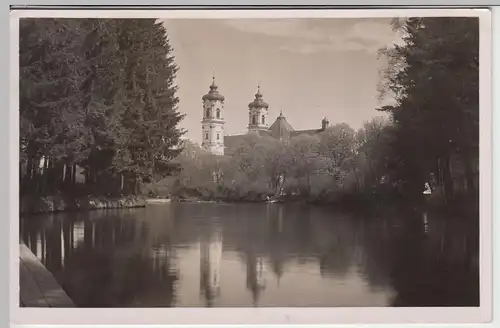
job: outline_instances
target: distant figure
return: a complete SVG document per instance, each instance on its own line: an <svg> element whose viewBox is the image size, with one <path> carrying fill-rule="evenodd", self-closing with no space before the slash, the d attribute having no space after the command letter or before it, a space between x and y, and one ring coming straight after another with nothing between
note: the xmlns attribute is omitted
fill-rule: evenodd
<svg viewBox="0 0 500 328"><path fill-rule="evenodd" d="M268 196L266 196L266 202L269 203L277 203L278 201L279 200L273 199L272 199Z"/></svg>
<svg viewBox="0 0 500 328"><path fill-rule="evenodd" d="M426 182L424 186L425 190L424 188L423 194L425 195L429 195L433 192L432 191L428 182Z"/></svg>
<svg viewBox="0 0 500 328"><path fill-rule="evenodd" d="M428 219L427 212L424 212L423 215L424 232L424 233L428 233Z"/></svg>

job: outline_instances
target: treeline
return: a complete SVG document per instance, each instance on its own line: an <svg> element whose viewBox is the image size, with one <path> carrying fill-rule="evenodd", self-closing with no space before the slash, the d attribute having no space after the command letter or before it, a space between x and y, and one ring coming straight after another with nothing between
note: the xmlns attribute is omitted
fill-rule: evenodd
<svg viewBox="0 0 500 328"><path fill-rule="evenodd" d="M177 71L165 27L154 19L64 19L29 18L20 20L20 180L21 194L50 195L60 192L99 195L136 194L142 182L155 181L171 173L175 168L171 162L180 152L179 139L183 132L176 127L183 117L177 110L176 87L173 82Z"/></svg>
<svg viewBox="0 0 500 328"><path fill-rule="evenodd" d="M180 174L170 179L170 185L167 189L163 185L165 181L153 188L152 193L157 194L168 192L181 197L199 197L209 199L240 200L262 200L268 197L297 198L315 201L339 201L356 195L379 193L388 188L384 178L386 174L383 161L384 155L376 152L383 149L385 131L391 122L381 117L377 117L366 123L363 128L356 132L348 124L337 124L318 134L313 135L305 134L296 136L285 142L269 137L262 137L252 134L245 136L238 147L228 156L215 156L193 143L186 142L183 151L175 160L182 169Z"/></svg>
<svg viewBox="0 0 500 328"><path fill-rule="evenodd" d="M387 61L387 67L382 72L380 91L381 98L389 97L396 101L377 110L388 113L388 120L378 118L366 123L363 129L355 131L345 124L339 124L316 136L301 135L284 144L269 138L247 137L238 150L229 158L212 157L192 145L178 158L184 170L175 182L174 193L228 198L261 198L265 195L300 195L311 200L334 201L346 196L370 197L374 195L399 196L414 199L422 197L426 184L432 189L432 198L443 204L453 201L478 200L479 156L479 24L478 18L421 18L395 19L392 27L404 37L401 44L381 50L381 57Z"/></svg>
<svg viewBox="0 0 500 328"><path fill-rule="evenodd" d="M387 171L391 179L398 182L407 193L418 194L424 181L429 181L446 201L452 201L463 196L478 200L479 156L479 19L470 17L451 17L449 18L412 18L404 20L397 19L393 21L393 28L403 35L404 44L381 51L388 62L381 85L381 96L392 96L397 102L391 106L385 106L379 109L390 114L394 123L390 135Z"/></svg>
<svg viewBox="0 0 500 328"><path fill-rule="evenodd" d="M399 195L420 198L427 182L432 189L432 196L449 201L464 197L478 199L479 154L479 22L477 18L399 18L393 21L393 28L403 35L403 43L380 51L387 64L381 80L380 95L396 100L393 104L377 109L388 114L388 120L376 117L357 132L345 124L338 124L317 135L300 135L284 143L270 138L248 136L231 156L211 156L188 142L183 150L179 139L183 133L176 127L183 117L177 110L176 87L173 82L177 70L164 26L153 19L24 19L20 21L20 163L21 193L43 195L60 192L105 195L138 193L140 184L152 182L152 192L212 198L256 199L269 195L305 196L309 199L332 201L348 196ZM175 172L174 183L153 183Z"/></svg>

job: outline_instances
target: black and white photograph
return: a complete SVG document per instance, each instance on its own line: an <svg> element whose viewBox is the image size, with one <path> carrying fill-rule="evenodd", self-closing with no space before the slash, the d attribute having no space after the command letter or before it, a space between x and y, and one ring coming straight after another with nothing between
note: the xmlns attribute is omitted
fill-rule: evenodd
<svg viewBox="0 0 500 328"><path fill-rule="evenodd" d="M114 16L101 9L82 16L68 11L31 12L14 18L16 89L16 144L19 205L15 219L17 285L16 304L21 312L33 308L89 309L129 308L130 315L142 308L161 308L165 317L176 308L226 308L226 312L246 308L289 308L291 314L307 307L332 311L350 308L401 311L415 308L430 309L434 316L447 309L456 309L456 318L470 310L489 313L491 286L489 257L491 244L482 233L491 225L489 159L491 113L488 76L489 56L481 53L490 46L488 10L413 11L409 10L309 10L293 16L293 9L273 12L264 10L171 12L150 10L141 16L130 10ZM427 320L421 313L415 320Z"/></svg>

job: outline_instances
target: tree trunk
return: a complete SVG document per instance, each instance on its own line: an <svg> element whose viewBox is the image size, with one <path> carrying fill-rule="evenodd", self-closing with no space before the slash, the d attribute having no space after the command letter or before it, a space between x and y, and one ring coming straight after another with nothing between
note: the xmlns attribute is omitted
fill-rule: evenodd
<svg viewBox="0 0 500 328"><path fill-rule="evenodd" d="M48 157L46 157L44 161L44 169L43 173L44 187L45 192L50 191L50 182L51 184L50 178L51 172L50 168L51 164L51 159Z"/></svg>
<svg viewBox="0 0 500 328"><path fill-rule="evenodd" d="M31 188L37 193L41 192L40 191L40 158L36 157L35 156L33 162L32 179Z"/></svg>
<svg viewBox="0 0 500 328"><path fill-rule="evenodd" d="M472 167L472 159L470 153L468 149L463 149L465 150L461 153L464 166L466 182L467 193L468 191L469 195L474 195L475 190L474 177L474 171Z"/></svg>
<svg viewBox="0 0 500 328"><path fill-rule="evenodd" d="M45 191L45 187L46 171L46 158L43 158L43 162L42 165L39 166L39 175L38 179L39 185L39 191L42 195Z"/></svg>
<svg viewBox="0 0 500 328"><path fill-rule="evenodd" d="M92 164L89 164L89 165L86 171L86 181L87 189L91 191L94 186L94 173Z"/></svg>
<svg viewBox="0 0 500 328"><path fill-rule="evenodd" d="M436 165L434 173L435 175L435 182L434 180L435 185L439 186L442 185L442 177L440 163L440 159L438 156L436 159Z"/></svg>
<svg viewBox="0 0 500 328"><path fill-rule="evenodd" d="M29 181L32 179L33 171L33 158L30 156L28 156L26 172L26 175Z"/></svg>
<svg viewBox="0 0 500 328"><path fill-rule="evenodd" d="M134 177L133 185L133 189L132 193L133 195L137 195L138 193L138 178L136 177Z"/></svg>
<svg viewBox="0 0 500 328"><path fill-rule="evenodd" d="M72 180L72 183L73 187L76 183L76 166L78 165L74 164L72 166L72 172L71 174L72 178L71 182Z"/></svg>
<svg viewBox="0 0 500 328"><path fill-rule="evenodd" d="M53 169L52 176L54 189L60 190L61 188L63 178L64 176L60 174L62 173L64 169L64 164L60 165L62 164L59 162L54 162L53 165Z"/></svg>
<svg viewBox="0 0 500 328"><path fill-rule="evenodd" d="M310 177L310 176L307 172L306 176L307 190L307 195L308 197L311 193Z"/></svg>
<svg viewBox="0 0 500 328"><path fill-rule="evenodd" d="M88 186L90 185L90 171L88 167L87 167L84 172L85 180L85 185Z"/></svg>
<svg viewBox="0 0 500 328"><path fill-rule="evenodd" d="M65 164L65 169L63 170L64 176L64 185L67 187L71 186L71 166L69 164Z"/></svg>
<svg viewBox="0 0 500 328"><path fill-rule="evenodd" d="M19 163L19 177L20 189L23 184L24 178L25 178L25 174L23 172L23 166L21 160Z"/></svg>
<svg viewBox="0 0 500 328"><path fill-rule="evenodd" d="M67 165L65 162L62 167L62 179L63 185L66 180L66 177Z"/></svg>
<svg viewBox="0 0 500 328"><path fill-rule="evenodd" d="M447 203L452 199L453 195L453 186L450 169L450 158L449 154L448 154L443 157L443 159L441 162L442 167L440 168L442 169L443 185L444 189L445 197Z"/></svg>
<svg viewBox="0 0 500 328"><path fill-rule="evenodd" d="M53 169L53 161L51 157L48 161L47 166L47 187L50 192L53 192L54 188Z"/></svg>

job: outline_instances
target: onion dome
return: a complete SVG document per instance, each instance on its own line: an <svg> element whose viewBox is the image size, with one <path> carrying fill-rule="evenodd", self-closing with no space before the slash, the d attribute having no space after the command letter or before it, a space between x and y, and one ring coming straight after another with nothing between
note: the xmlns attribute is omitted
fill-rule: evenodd
<svg viewBox="0 0 500 328"><path fill-rule="evenodd" d="M207 94L202 97L202 100L213 100L224 101L225 99L226 98L217 91L218 87L215 83L215 77L213 77L213 81L211 85L210 86L210 90Z"/></svg>
<svg viewBox="0 0 500 328"><path fill-rule="evenodd" d="M249 103L249 106L250 108L263 107L267 109L269 107L268 103L267 103L263 100L263 96L260 91L260 86L258 86L258 90L256 94L255 93L255 98L253 102Z"/></svg>

